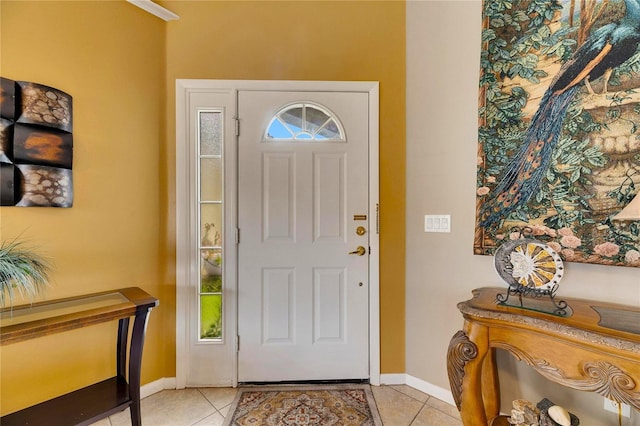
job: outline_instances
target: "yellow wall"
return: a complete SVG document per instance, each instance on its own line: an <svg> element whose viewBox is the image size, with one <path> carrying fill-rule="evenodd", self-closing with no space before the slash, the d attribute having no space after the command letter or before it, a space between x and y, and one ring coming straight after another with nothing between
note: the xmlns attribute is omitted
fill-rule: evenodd
<svg viewBox="0 0 640 426"><path fill-rule="evenodd" d="M1 207L1 241L19 236L39 247L40 252L52 259L55 267L47 297L55 298L136 285L163 300L165 291L162 275L167 250L159 245L163 240L159 209L165 188L161 185L159 148L162 144L165 91L165 54L164 23L124 2L60 2L0 1L1 23L0 74L6 78L36 82L57 88L73 95L74 141L74 206L70 209ZM67 390L112 376L115 369L115 323L3 347L1 354L1 411L6 413ZM167 366L174 361L165 356L167 344L173 345L173 330L168 330L169 338L165 339L162 320L171 310L162 304L151 313L143 362L143 383L166 376Z"/></svg>
<svg viewBox="0 0 640 426"><path fill-rule="evenodd" d="M380 81L381 232L381 350L383 374L405 372L404 307L405 42L405 2L252 2L236 1L162 2L181 16L181 20L166 23L122 1L1 1L0 6L0 75L7 78L37 82L60 89L74 96L74 206L69 209L3 207L0 212L0 241L20 236L35 244L56 263L48 299L137 285L160 299L160 306L151 313L143 361L142 383L175 376L175 196L175 78L248 79L369 80ZM114 325L108 324L3 347L0 353L0 410L3 414L111 375L114 367Z"/></svg>
<svg viewBox="0 0 640 426"><path fill-rule="evenodd" d="M175 78L221 79L336 80L363 80L380 81L381 281L381 368L383 373L404 373L404 298L405 114L405 3L392 1L291 1L225 2L209 1L195 2L167 1L162 4L179 15L181 20L168 23L167 51L168 135L175 135ZM166 153L170 177L174 175L174 144L168 144Z"/></svg>

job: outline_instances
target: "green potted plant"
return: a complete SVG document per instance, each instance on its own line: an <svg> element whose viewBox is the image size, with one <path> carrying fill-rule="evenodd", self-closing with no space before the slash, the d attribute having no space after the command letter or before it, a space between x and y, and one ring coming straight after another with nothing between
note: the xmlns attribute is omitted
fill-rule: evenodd
<svg viewBox="0 0 640 426"><path fill-rule="evenodd" d="M48 275L50 268L50 264L46 259L39 255L32 249L25 246L24 243L15 240L10 242L3 242L0 246L0 307L4 307L7 302L9 306L13 306L13 300L17 293L23 298L27 297L29 300L33 300L36 296L44 290L48 283Z"/></svg>

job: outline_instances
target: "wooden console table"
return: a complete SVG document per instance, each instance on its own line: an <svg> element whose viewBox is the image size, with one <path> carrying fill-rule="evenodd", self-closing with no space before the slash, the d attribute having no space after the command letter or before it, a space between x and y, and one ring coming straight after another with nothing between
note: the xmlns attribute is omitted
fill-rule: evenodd
<svg viewBox="0 0 640 426"><path fill-rule="evenodd" d="M130 407L132 425L141 426L140 405L140 374L142 354L147 320L150 310L158 304L158 300L138 288L124 288L118 290L7 308L0 311L0 345L6 345L47 335L119 319L116 351L117 371L114 377L2 417L0 423L4 426L39 424L52 426L87 425ZM127 359L127 348L130 316L134 318L129 354Z"/></svg>
<svg viewBox="0 0 640 426"><path fill-rule="evenodd" d="M473 291L473 298L457 305L464 318L464 329L454 335L448 348L447 365L451 390L465 426L488 425L499 414L500 402L498 377L495 359L495 348L504 349L520 360L524 361L547 379L573 389L596 392L604 396L630 405L640 411L640 308L580 299L563 298L569 305L569 314L565 317L514 307L496 304L496 294L506 293L506 288L481 288Z"/></svg>

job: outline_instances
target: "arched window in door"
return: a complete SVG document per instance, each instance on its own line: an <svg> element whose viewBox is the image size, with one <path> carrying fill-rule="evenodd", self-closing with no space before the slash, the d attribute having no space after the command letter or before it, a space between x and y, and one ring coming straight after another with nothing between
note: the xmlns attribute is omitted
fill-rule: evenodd
<svg viewBox="0 0 640 426"><path fill-rule="evenodd" d="M317 104L304 102L287 105L278 111L271 120L264 135L264 142L278 141L337 142L345 142L346 140L343 128L337 117L328 109Z"/></svg>

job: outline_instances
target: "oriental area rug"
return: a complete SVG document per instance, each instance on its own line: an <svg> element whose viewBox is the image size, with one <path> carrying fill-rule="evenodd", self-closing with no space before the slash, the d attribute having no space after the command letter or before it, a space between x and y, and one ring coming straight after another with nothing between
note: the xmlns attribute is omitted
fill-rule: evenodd
<svg viewBox="0 0 640 426"><path fill-rule="evenodd" d="M268 387L262 386L246 388L240 388L227 416L223 426L255 426L259 425L270 426L383 426L369 385L342 385L340 386L288 386Z"/></svg>

